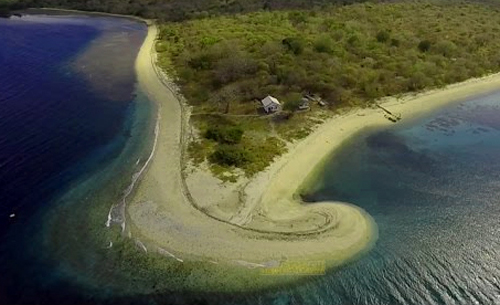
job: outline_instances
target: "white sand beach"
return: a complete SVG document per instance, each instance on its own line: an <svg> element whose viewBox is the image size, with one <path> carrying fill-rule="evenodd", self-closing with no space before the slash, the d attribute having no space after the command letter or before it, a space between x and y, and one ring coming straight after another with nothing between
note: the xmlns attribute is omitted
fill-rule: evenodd
<svg viewBox="0 0 500 305"><path fill-rule="evenodd" d="M283 262L289 260L325 260L329 266L342 264L363 252L373 244L377 236L376 226L369 215L353 203L325 202L304 205L294 196L317 166L337 149L344 141L364 128L393 124L385 118L382 109L359 109L342 116L336 116L320 126L311 135L299 142L287 153L276 160L269 168L252 179L244 190L242 206L226 221L221 221L198 209L193 206L205 206L203 200L212 200L216 197L199 193L192 197L182 175L182 139L183 109L175 95L165 86L155 67L154 45L158 30L156 26L150 25L147 37L137 58L136 67L140 87L150 99L159 105L159 129L156 148L147 169L141 177L133 197L127 204L127 228L133 238L141 242L141 248L166 254L166 259L175 259L180 262L191 259L230 264L243 267L254 266L263 266L270 262ZM381 104L394 113L400 113L404 121L468 97L500 88L500 73L483 78L471 80L463 83L401 99L389 98ZM196 178L191 178L190 184L196 184ZM214 192L218 191L215 185L210 188ZM205 183L201 177L199 183Z"/></svg>

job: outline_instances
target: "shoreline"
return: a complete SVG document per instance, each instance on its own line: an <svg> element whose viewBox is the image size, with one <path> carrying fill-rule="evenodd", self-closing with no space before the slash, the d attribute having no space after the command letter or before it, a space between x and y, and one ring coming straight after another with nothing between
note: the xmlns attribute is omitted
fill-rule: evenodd
<svg viewBox="0 0 500 305"><path fill-rule="evenodd" d="M142 18L137 16L129 15L125 15L109 13L102 12L86 11L68 9L56 8L51 8L44 7L40 8L29 8L20 10L12 11L13 14L17 13L18 14L41 15L45 14L53 16L62 15L66 15L70 14L75 15L82 15L92 17L110 17L133 20L144 23L148 25L152 22L151 20Z"/></svg>
<svg viewBox="0 0 500 305"><path fill-rule="evenodd" d="M366 212L352 204L335 202L309 204L305 207L297 198L298 193L312 181L323 163L334 155L346 141L365 129L392 126L380 109L354 109L345 114L336 116L318 126L314 132L304 139L293 144L289 152L279 157L264 171L256 175L244 189L244 203L231 221L220 220L194 205L187 185L183 166L184 132L187 116L185 107L169 84L168 80L156 65L154 48L158 32L157 26L147 20L132 18L147 23L148 33L137 56L135 65L139 87L157 107L155 142L149 158L132 185L137 182L137 186L127 191L124 200L130 195L132 200L122 207L127 221L123 227L141 251L159 254L174 265L192 261L202 261L219 268L218 264L245 271L255 268L273 268L283 262L313 260L327 261L327 267L339 266L356 259L371 249L376 241L378 232L373 220ZM402 98L386 97L381 105L396 113L401 113L403 125L421 116L471 97L495 91L500 88L500 77L499 73ZM234 285L234 277L224 278L220 276L212 280ZM240 274L242 283L249 279ZM195 197L199 201L208 199ZM171 276L181 278L182 274Z"/></svg>
<svg viewBox="0 0 500 305"><path fill-rule="evenodd" d="M148 170L139 184L133 200L127 207L127 218L130 222L129 233L145 252L157 252L180 262L190 260L224 264L239 268L263 268L279 265L288 261L319 260L327 262L328 267L338 266L353 260L373 247L377 239L378 231L373 219L363 210L350 203L330 202L321 202L304 205L298 200L297 195L318 171L318 166L334 155L336 150L348 139L365 129L386 127L393 124L384 117L384 112L380 108L354 109L343 115L335 116L319 126L313 133L293 146L288 153L278 158L264 171L256 175L244 189L244 203L229 221L218 219L198 207L199 202L208 199L198 196L192 199L184 179L182 156L183 150L184 107L159 73L155 64L155 52L146 54L143 48L154 47L157 28L153 25L148 27L148 35L138 58L137 72L140 85L152 101L162 104L159 140L159 146ZM500 89L500 73L401 98L391 97L384 99L380 105L402 116L403 123L470 97L494 91Z"/></svg>
<svg viewBox="0 0 500 305"><path fill-rule="evenodd" d="M156 72L154 46L158 30L155 25L149 25L147 36L137 58L136 66L140 88L144 91L151 100L161 104L159 108L161 118L158 148L147 171L142 178L134 194L134 198L127 206L128 233L135 241L140 243L143 250L149 252L164 253L180 262L186 259L244 267L263 267L286 261L316 259L328 262L328 266L339 265L346 262L373 245L376 227L371 217L362 210L349 204L339 203L320 203L306 207L301 205L297 211L300 218L307 218L312 215L319 219L320 226L307 227L307 237L293 231L281 233L274 231L257 232L250 227L244 228L210 217L190 204L189 192L183 187L182 161L183 145L182 141L183 117L183 107L172 91L165 87L164 81ZM328 220L323 226L324 219Z"/></svg>
<svg viewBox="0 0 500 305"><path fill-rule="evenodd" d="M279 157L265 170L254 177L247 186L245 191L247 198L245 207L247 215L256 209L271 209L270 204L280 200L280 198L298 198L299 192L307 188L317 174L321 165L334 156L336 152L347 140L365 130L370 129L378 129L393 126L393 122L384 117L384 112L378 108L360 108L349 110L347 114L338 115L319 125L309 136L293 145L289 152ZM433 89L414 94L408 94L400 98L396 97L387 97L381 100L378 104L394 113L400 114L402 119L398 124L406 124L430 113L463 101L469 98L487 94L500 90L500 73L496 73L447 86L443 88Z"/></svg>
<svg viewBox="0 0 500 305"><path fill-rule="evenodd" d="M184 142L187 115L185 107L170 84L168 78L156 65L155 43L158 36L158 28L152 21L134 17L133 19L148 24L147 35L136 58L135 68L139 87L153 103L157 104L157 130L154 148L146 165L141 171L141 177L137 177L135 189L128 192L130 200L118 208L126 215L122 229L135 243L140 250L149 253L156 253L175 264L191 261L200 261L216 265L220 264L240 270L275 267L287 262L313 260L324 261L327 267L339 266L349 262L371 249L376 241L378 233L375 221L363 210L350 203L324 202L303 204L296 196L318 171L318 167L338 149L348 139L364 129L393 125L384 117L381 109L354 109L343 115L337 116L318 126L312 134L293 145L289 152L279 157L265 170L254 177L243 190L243 204L229 221L221 220L202 209L197 203L207 199L198 197L192 198L185 180L183 157L185 147ZM465 98L500 88L500 73L400 99L392 97L384 100L381 104L395 113L401 113L403 120L411 119ZM114 16L109 14L82 12L89 15ZM63 13L83 13L77 11L55 10ZM226 282L227 285L237 286L236 282ZM218 281L222 282L229 281L221 276ZM242 275L241 282L249 279ZM55 11L42 9L42 13Z"/></svg>

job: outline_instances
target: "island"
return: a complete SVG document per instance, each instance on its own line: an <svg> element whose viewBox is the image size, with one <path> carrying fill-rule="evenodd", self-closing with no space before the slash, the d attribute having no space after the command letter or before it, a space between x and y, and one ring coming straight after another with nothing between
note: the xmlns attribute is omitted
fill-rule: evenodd
<svg viewBox="0 0 500 305"><path fill-rule="evenodd" d="M263 277L268 269L276 270L293 262L322 262L327 269L346 264L369 250L377 240L378 230L371 216L353 202L304 202L302 196L315 181L318 168L350 138L366 128L378 128L406 122L426 113L478 94L496 90L500 87L499 63L496 56L499 38L496 32L498 18L490 6L475 4L386 3L382 4L363 3L340 7L332 6L313 10L263 11L227 16L211 16L200 12L194 19L177 23L148 21L148 34L135 62L139 87L157 106L156 124L151 154L121 202L112 206L106 223L108 227L119 225L123 234L131 239L141 252L159 254L181 269L184 263L200 262L208 271L201 283L211 282L210 290L218 289L226 291L264 288L271 284L291 279ZM475 27L458 26L473 19ZM292 274L292 280L311 274ZM418 12L409 16L407 10ZM186 283L178 283L181 290Z"/></svg>

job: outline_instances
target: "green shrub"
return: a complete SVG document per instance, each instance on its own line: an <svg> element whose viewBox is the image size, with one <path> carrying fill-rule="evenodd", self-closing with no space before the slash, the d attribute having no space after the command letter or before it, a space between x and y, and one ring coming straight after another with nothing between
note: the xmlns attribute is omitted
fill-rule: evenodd
<svg viewBox="0 0 500 305"><path fill-rule="evenodd" d="M454 55L457 51L457 47L454 43L450 41L445 40L437 43L433 49L435 52L446 57L450 57Z"/></svg>
<svg viewBox="0 0 500 305"><path fill-rule="evenodd" d="M287 111L293 112L297 111L299 106L302 102L302 95L299 93L290 93L285 99L285 105L284 103L283 109Z"/></svg>
<svg viewBox="0 0 500 305"><path fill-rule="evenodd" d="M294 11L288 13L288 18L291 24L296 25L307 22L307 17L305 13L303 12Z"/></svg>
<svg viewBox="0 0 500 305"><path fill-rule="evenodd" d="M392 38L390 43L391 45L391 46L395 47L399 47L400 43L400 41L398 39Z"/></svg>
<svg viewBox="0 0 500 305"><path fill-rule="evenodd" d="M219 165L232 166L240 167L251 161L250 154L245 150L239 146L222 144L218 146L214 153L210 157L210 161Z"/></svg>
<svg viewBox="0 0 500 305"><path fill-rule="evenodd" d="M421 52L428 52L430 50L431 46L431 42L427 40L424 40L419 43L418 48Z"/></svg>
<svg viewBox="0 0 500 305"><path fill-rule="evenodd" d="M351 35L350 35L348 39L347 40L347 44L350 46L354 46L358 44L359 44L360 40L360 37L355 33Z"/></svg>
<svg viewBox="0 0 500 305"><path fill-rule="evenodd" d="M244 79L250 77L258 71L258 63L253 59L247 53L243 52L236 52L230 56L220 59L214 66L213 73L214 79L219 85L223 85L228 84L235 81L239 79Z"/></svg>
<svg viewBox="0 0 500 305"><path fill-rule="evenodd" d="M285 46L296 55L300 55L303 51L305 46L305 42L303 39L296 37L290 37L282 40L282 44Z"/></svg>
<svg viewBox="0 0 500 305"><path fill-rule="evenodd" d="M322 35L315 41L314 46L315 51L321 53L329 53L331 52L333 47L333 43L332 39L328 36Z"/></svg>
<svg viewBox="0 0 500 305"><path fill-rule="evenodd" d="M208 128L205 134L205 138L210 139L222 144L236 144L240 143L244 132L241 127L235 126L217 126Z"/></svg>
<svg viewBox="0 0 500 305"><path fill-rule="evenodd" d="M376 38L378 42L383 43L387 42L390 38L390 34L386 31L384 30L377 32Z"/></svg>
<svg viewBox="0 0 500 305"><path fill-rule="evenodd" d="M196 55L190 59L188 63L190 67L196 70L208 70L212 68L214 62L210 55L206 53L200 53L202 54Z"/></svg>
<svg viewBox="0 0 500 305"><path fill-rule="evenodd" d="M411 91L415 91L423 89L428 86L432 84L432 80L423 73L421 72L415 72L408 81L408 90Z"/></svg>

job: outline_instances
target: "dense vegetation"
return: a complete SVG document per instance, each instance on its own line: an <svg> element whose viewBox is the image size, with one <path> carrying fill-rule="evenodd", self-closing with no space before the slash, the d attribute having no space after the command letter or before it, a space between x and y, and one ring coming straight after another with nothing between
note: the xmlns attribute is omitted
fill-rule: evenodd
<svg viewBox="0 0 500 305"><path fill-rule="evenodd" d="M10 11L10 7L14 6L16 4L16 0L0 0L0 18L5 17L9 17L11 13Z"/></svg>
<svg viewBox="0 0 500 305"><path fill-rule="evenodd" d="M182 92L195 109L195 113L217 113L229 115L231 121L241 124L242 118L236 115L257 114L255 101L269 94L290 102L307 93L320 95L329 105L332 110L347 106L368 105L378 98L446 85L500 70L498 51L500 47L500 15L494 6L465 3L446 4L422 3L395 3L375 4L367 3L305 11L266 11L164 24L161 29L161 41L157 46L162 66L177 76ZM325 116L325 111L314 110L305 114L298 114L287 120L282 117L244 119L243 128L251 121L253 135L245 133L244 140L254 145L261 145L268 138L288 140L306 135L314 123L309 119L320 113ZM211 155L215 149L206 142L206 156ZM204 132L203 116L195 120Z"/></svg>
<svg viewBox="0 0 500 305"><path fill-rule="evenodd" d="M13 9L46 7L53 8L73 9L87 11L94 11L141 16L146 18L157 19L161 21L179 21L196 18L202 18L224 14L234 14L265 10L302 9L313 9L320 10L327 6L332 4L339 5L346 5L358 2L363 2L367 0L125 0L105 0L101 1L93 0L0 0L0 8L5 7L1 2L9 2L9 6ZM496 3L498 0L474 0L481 2ZM402 1L400 0L372 0L369 2L394 1ZM456 1L454 0L444 0L447 1Z"/></svg>
<svg viewBox="0 0 500 305"><path fill-rule="evenodd" d="M194 105L210 105L213 111L228 112L228 103L248 103L270 94L285 100L287 96L309 92L318 94L332 104L364 104L380 97L399 94L434 86L441 86L499 70L500 62L498 55L500 44L500 13L488 6L465 4L455 6L418 3L402 3L398 4L361 4L321 11L262 12L228 17L210 18L182 23L172 23L162 26L162 42L157 47L171 62L187 99Z"/></svg>
<svg viewBox="0 0 500 305"><path fill-rule="evenodd" d="M198 140L191 143L189 151L195 162L199 163L207 159L212 163L212 170L222 178L232 180L232 175L228 176L226 172L228 168L235 167L243 169L246 173L251 175L267 167L272 159L285 151L285 145L283 141L278 139L275 134L266 134L265 129L269 127L269 120L256 117L241 117L237 118L218 115L195 115L190 118L192 122L202 133Z"/></svg>
<svg viewBox="0 0 500 305"><path fill-rule="evenodd" d="M230 14L264 10L288 9L291 8L302 9L316 7L320 8L324 5L335 3L338 4L346 4L355 2L361 0L317 0L313 1L307 0L129 0L125 1L121 0L106 0L102 1L90 0L18 0L17 8L26 7L44 7L74 9L88 11L98 11L111 13L135 15L162 20L177 21L195 18L200 18L222 14Z"/></svg>

